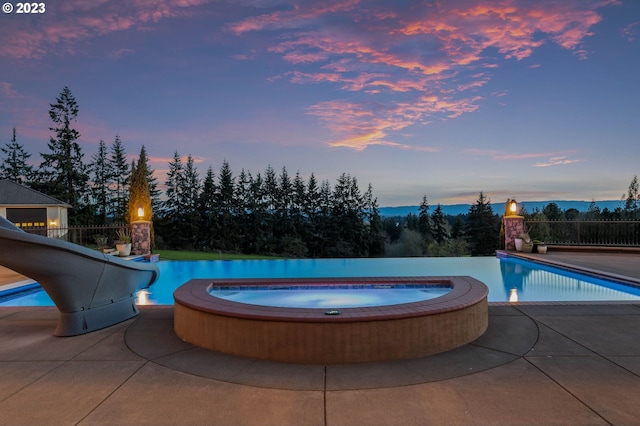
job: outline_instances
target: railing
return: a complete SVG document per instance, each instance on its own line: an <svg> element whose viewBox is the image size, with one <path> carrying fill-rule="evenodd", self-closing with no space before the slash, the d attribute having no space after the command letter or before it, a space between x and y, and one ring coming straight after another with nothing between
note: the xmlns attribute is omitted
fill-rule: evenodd
<svg viewBox="0 0 640 426"><path fill-rule="evenodd" d="M529 220L525 223L531 238L544 241L549 244L576 245L613 246L628 247L640 246L640 220L613 220L609 221L601 220L588 221L568 220L555 221Z"/></svg>
<svg viewBox="0 0 640 426"><path fill-rule="evenodd" d="M112 246L118 231L126 229L127 225L123 223L118 224L87 226L63 227L31 227L33 228L21 227L24 231L34 234L46 236L75 243L81 245L102 248Z"/></svg>
<svg viewBox="0 0 640 426"><path fill-rule="evenodd" d="M527 220L525 224L531 238L543 241L548 244L635 247L640 247L640 220L590 221L568 220L555 221L543 220ZM127 225L122 223L98 226L54 227L21 228L27 232L37 234L72 242L81 245L101 248L112 246L117 235L117 231L126 229Z"/></svg>

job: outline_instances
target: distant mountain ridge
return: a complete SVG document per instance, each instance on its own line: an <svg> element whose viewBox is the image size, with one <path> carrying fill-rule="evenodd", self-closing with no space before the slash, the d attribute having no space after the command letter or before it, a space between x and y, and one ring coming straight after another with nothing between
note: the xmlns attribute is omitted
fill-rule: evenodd
<svg viewBox="0 0 640 426"><path fill-rule="evenodd" d="M531 213L537 209L542 211L545 206L551 203L557 204L560 209L565 210L574 208L581 212L586 212L591 204L591 201L573 201L552 200L548 201L529 201L519 202L523 205L527 212ZM411 206L381 207L379 209L381 216L406 216L410 213L419 214L419 206ZM442 209L445 215L456 215L468 213L472 204L454 204L452 205L442 205ZM595 204L602 210L606 208L612 211L619 207L623 207L624 203L619 200L607 200L603 201L596 201ZM505 202L501 203L491 203L493 211L498 214L503 214L505 207ZM432 213L438 204L430 205L429 212Z"/></svg>

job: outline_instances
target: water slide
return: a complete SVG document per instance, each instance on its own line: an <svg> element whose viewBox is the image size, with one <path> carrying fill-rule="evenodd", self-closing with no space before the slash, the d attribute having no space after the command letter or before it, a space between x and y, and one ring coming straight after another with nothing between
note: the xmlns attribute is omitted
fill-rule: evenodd
<svg viewBox="0 0 640 426"><path fill-rule="evenodd" d="M159 271L156 265L122 259L64 241L24 232L6 219L0 216L0 264L38 282L48 294L60 311L60 317L54 334L58 336L72 336L86 333L107 327L134 317L139 313L134 297L137 289L150 286L159 276Z"/></svg>

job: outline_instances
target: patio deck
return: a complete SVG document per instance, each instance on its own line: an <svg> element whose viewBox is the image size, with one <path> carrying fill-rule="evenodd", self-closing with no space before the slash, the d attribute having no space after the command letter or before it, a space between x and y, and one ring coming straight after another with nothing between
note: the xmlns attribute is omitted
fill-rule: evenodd
<svg viewBox="0 0 640 426"><path fill-rule="evenodd" d="M52 336L58 316L56 308L0 308L0 424L99 424L336 425L478 424L529 425L640 424L640 303L611 303L589 304L536 303L490 305L488 332L471 344L439 355L413 360L355 365L298 365L249 360L207 351L178 340L172 330L174 313L171 307L141 307L142 315L110 328L70 339ZM640 281L640 256L633 254L550 253L543 259Z"/></svg>

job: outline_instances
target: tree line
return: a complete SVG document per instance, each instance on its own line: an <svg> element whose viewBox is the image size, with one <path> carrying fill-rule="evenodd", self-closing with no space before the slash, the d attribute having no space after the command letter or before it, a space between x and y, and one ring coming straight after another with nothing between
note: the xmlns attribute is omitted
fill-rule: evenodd
<svg viewBox="0 0 640 426"><path fill-rule="evenodd" d="M71 225L90 225L131 220L129 213L133 186L147 185L158 247L183 248L304 257L351 257L396 255L491 254L497 244L497 218L483 194L463 223L457 223L449 230L440 205L431 214L425 195L419 216L391 226L388 218L381 219L371 184L364 193L359 187L357 178L346 173L341 174L333 185L328 180L318 181L312 173L305 181L298 171L293 177L284 166L278 174L270 165L262 174L243 170L235 177L226 159L217 174L209 167L201 178L192 156L182 157L177 151L169 163L163 195L149 165L145 146L141 148L138 162L128 163L126 151L118 135L109 147L101 139L96 152L87 163L79 143L80 134L74 127L79 111L78 103L67 86L49 107L49 115L53 123L47 152L40 153L42 160L38 168L31 166L30 155L18 141L15 127L9 143L0 148L4 158L0 168L0 177L23 184L72 205L69 216ZM400 238L397 230L406 227L405 239L415 239L414 231L419 237L419 250L407 252L398 246Z"/></svg>
<svg viewBox="0 0 640 426"><path fill-rule="evenodd" d="M235 177L226 159L216 174L211 167L201 176L191 155L183 157L176 151L169 164L163 193L149 165L145 146L141 148L138 161L128 162L125 147L118 135L109 147L101 139L96 152L87 163L78 141L80 133L72 127L80 109L70 90L66 86L50 107L49 115L53 123L47 152L41 153L42 161L37 169L31 165L30 155L18 141L15 127L9 143L0 148L3 158L0 168L0 179L10 179L70 204L72 209L69 215L71 225L104 224L129 220L130 187L142 185L147 187L158 247L183 249L214 250L301 257L424 256L492 255L499 246L500 215L493 212L490 200L481 192L467 214L454 216L444 215L441 204L432 209L424 195L417 214L410 214L405 217L381 217L371 184L362 192L355 177L343 172L332 185L328 180L318 181L313 173L305 180L298 171L292 176L284 166L278 173L270 165L261 173L254 174L244 169ZM615 212L590 210L587 214L604 216L638 214L638 182L635 176L626 196L625 208ZM552 203L541 212L535 211L528 217L539 219L543 216L555 220L561 217L573 217L574 211L560 212Z"/></svg>

